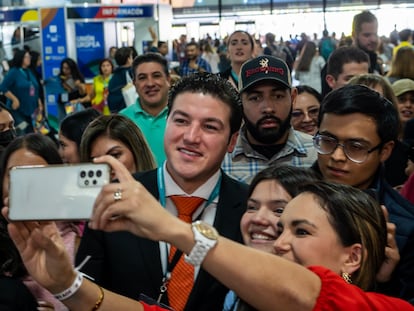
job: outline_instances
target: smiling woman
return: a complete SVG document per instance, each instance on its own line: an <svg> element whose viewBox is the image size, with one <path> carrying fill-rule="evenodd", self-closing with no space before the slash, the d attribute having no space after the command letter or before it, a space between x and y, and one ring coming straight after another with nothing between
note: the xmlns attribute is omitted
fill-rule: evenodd
<svg viewBox="0 0 414 311"><path fill-rule="evenodd" d="M298 193L298 189L300 185L317 181L319 179L312 170L290 166L276 165L265 169L257 174L250 184L248 194L247 209L242 218L240 225L244 243L248 246L265 252L275 254L274 243L278 236L277 224L283 212L285 207ZM224 304L223 311L231 311L242 310L246 311L254 309L245 302L239 299L233 291L229 291Z"/></svg>
<svg viewBox="0 0 414 311"><path fill-rule="evenodd" d="M85 130L81 141L80 148L81 162L90 162L93 158L101 156L106 154L111 155L121 161L128 169L132 173L143 171L155 168L155 161L146 141L140 129L129 119L121 115L114 115L106 116L102 115L91 122Z"/></svg>

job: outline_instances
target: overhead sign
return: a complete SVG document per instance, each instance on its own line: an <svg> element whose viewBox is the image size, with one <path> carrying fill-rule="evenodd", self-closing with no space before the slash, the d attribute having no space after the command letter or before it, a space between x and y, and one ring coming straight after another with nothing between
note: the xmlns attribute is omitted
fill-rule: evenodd
<svg viewBox="0 0 414 311"><path fill-rule="evenodd" d="M11 22L35 22L39 20L38 14L38 10L36 9L12 9L10 10L0 10L0 23Z"/></svg>
<svg viewBox="0 0 414 311"><path fill-rule="evenodd" d="M101 6L83 7L67 7L67 14L68 18L73 19L123 19L153 17L154 11L154 5L148 5L146 6Z"/></svg>

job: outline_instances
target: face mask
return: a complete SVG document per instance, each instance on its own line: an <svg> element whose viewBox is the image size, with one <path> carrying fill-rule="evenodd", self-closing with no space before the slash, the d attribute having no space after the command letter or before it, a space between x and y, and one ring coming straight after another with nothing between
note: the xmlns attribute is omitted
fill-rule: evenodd
<svg viewBox="0 0 414 311"><path fill-rule="evenodd" d="M16 133L14 129L9 129L11 130L5 130L7 131L0 132L0 146L7 147L10 142L14 140L15 137L16 139Z"/></svg>

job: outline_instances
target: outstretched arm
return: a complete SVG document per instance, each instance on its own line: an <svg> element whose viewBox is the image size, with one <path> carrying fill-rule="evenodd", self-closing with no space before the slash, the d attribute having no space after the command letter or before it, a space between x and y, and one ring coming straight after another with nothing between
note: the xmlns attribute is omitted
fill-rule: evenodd
<svg viewBox="0 0 414 311"><path fill-rule="evenodd" d="M217 244L207 255L203 263L203 268L253 306L260 310L300 310L309 311L313 309L321 288L321 281L318 276L301 266L276 256L255 250L224 238L220 237ZM104 186L95 203L93 215L89 224L94 229L110 231L127 230L137 235L154 240L162 240L174 245L188 255L195 244L191 226L168 213L144 187L134 179L125 167L117 160L109 155L100 158L95 162L106 162L110 164L120 182ZM62 292L72 285L77 275L71 264L56 226L53 222L17 222L9 224L9 232L20 253L28 271L35 280L54 294ZM63 301L71 310L91 310L100 297L100 289L90 281L84 280L74 295ZM99 310L143 310L143 304L104 290L104 299ZM3 213L7 215L8 210L6 206Z"/></svg>
<svg viewBox="0 0 414 311"><path fill-rule="evenodd" d="M37 282L47 289L53 294L59 293L70 287L76 278L77 274L73 268L57 228L54 222L15 222L8 225L10 235L19 251L29 273ZM74 295L62 301L71 310L81 311L85 310L90 311L99 299L101 295L101 290L97 285L84 278L81 286ZM141 303L113 293L109 291L103 290L104 292L102 303L99 310L106 311L114 310L115 305L117 310L133 311L144 310ZM3 213L7 216L8 208L5 208Z"/></svg>
<svg viewBox="0 0 414 311"><path fill-rule="evenodd" d="M158 46L158 37L152 26L148 27L149 32L151 36L152 40L151 46L157 48Z"/></svg>
<svg viewBox="0 0 414 311"><path fill-rule="evenodd" d="M319 277L304 267L276 256L252 249L224 238L220 237L218 243L208 254L203 264L203 268L253 306L260 310L312 310L320 291L321 283ZM195 244L191 225L183 222L166 211L152 195L139 183L129 173L116 159L105 155L96 162L108 162L121 183L106 185L95 202L94 211L90 224L91 228L108 231L127 230L139 236L154 240L162 240L174 245L188 255ZM114 200L114 192L122 190L122 200Z"/></svg>

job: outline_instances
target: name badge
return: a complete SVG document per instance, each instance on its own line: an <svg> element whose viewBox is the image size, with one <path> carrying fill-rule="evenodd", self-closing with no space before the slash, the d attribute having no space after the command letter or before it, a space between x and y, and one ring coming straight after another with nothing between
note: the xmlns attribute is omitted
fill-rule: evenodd
<svg viewBox="0 0 414 311"><path fill-rule="evenodd" d="M31 84L29 91L29 95L31 96L35 96L35 87L32 85Z"/></svg>

